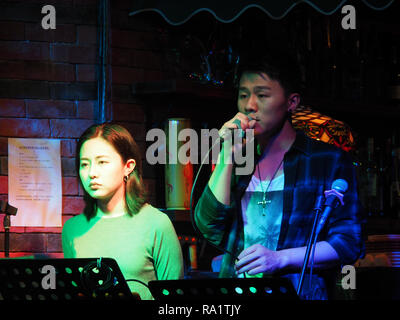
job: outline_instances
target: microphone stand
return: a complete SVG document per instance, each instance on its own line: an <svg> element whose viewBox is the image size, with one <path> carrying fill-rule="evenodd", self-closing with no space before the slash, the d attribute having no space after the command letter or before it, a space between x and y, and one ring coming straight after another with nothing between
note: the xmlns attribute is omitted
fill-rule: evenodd
<svg viewBox="0 0 400 320"><path fill-rule="evenodd" d="M316 234L317 225L321 214L324 197L321 195L317 197L316 203L314 208L315 216L313 225L310 237L309 238L307 245L306 252L302 268L300 278L298 285L297 292L298 297L300 298L300 295L304 279L305 272L309 261L309 258L312 246L314 239L317 235Z"/></svg>
<svg viewBox="0 0 400 320"><path fill-rule="evenodd" d="M9 256L9 238L10 220L10 215L6 214L5 215L3 221L4 230L5 234L4 235L4 247L5 257L8 258Z"/></svg>
<svg viewBox="0 0 400 320"><path fill-rule="evenodd" d="M9 256L9 238L10 224L11 226L10 220L10 216L13 215L15 216L17 212L17 208L14 207L10 205L6 202L4 201L0 201L0 213L5 213L3 224L5 232L4 239L4 247L5 257L8 258Z"/></svg>

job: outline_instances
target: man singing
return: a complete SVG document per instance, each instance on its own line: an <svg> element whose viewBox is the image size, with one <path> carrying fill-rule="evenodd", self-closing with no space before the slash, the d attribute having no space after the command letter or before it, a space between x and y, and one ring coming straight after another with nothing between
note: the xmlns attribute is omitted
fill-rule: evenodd
<svg viewBox="0 0 400 320"><path fill-rule="evenodd" d="M238 114L223 124L220 132L237 128L238 119L242 130L253 129L256 149L254 171L249 175L236 175L234 161L223 161L225 152L240 152L244 144L236 142L230 150L222 148L220 158L196 207L194 220L198 229L212 243L225 249L219 277L261 277L272 274L287 275L296 287L305 255L306 247L314 219L314 209L316 198L331 188L334 179L345 179L349 185L343 199L344 204L333 210L316 243L313 264L314 270L330 269L355 262L365 252L361 234L361 207L357 193L356 173L350 156L338 148L306 137L303 133L295 131L291 124L291 114L300 102L299 73L297 64L284 54L270 53L257 58L253 56L241 63L238 70L237 97ZM306 296L312 299L324 299L328 298L325 284L321 277L316 277L316 284Z"/></svg>

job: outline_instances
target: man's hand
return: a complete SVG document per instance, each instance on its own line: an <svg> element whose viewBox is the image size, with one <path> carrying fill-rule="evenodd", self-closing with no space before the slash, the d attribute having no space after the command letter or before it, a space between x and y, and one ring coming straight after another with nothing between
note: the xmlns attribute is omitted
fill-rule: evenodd
<svg viewBox="0 0 400 320"><path fill-rule="evenodd" d="M229 146L232 147L232 151L227 151L231 149L226 150L232 157L234 153L235 154L240 153L244 145L248 142L244 139L237 139L242 137L237 135L234 137L230 136L234 131L229 130L236 129L240 129L244 131L248 129L253 129L257 121L254 114L245 115L244 113L239 112L231 119L225 123L219 131L219 135L225 139L231 140ZM239 132L235 131L236 135Z"/></svg>
<svg viewBox="0 0 400 320"><path fill-rule="evenodd" d="M284 258L279 251L273 251L268 249L260 244L255 244L242 251L238 257L238 261L235 266L237 273L240 274L246 272L250 275L254 275L260 273L273 273L278 271L282 269L284 265Z"/></svg>
<svg viewBox="0 0 400 320"><path fill-rule="evenodd" d="M255 244L242 251L239 256L235 266L238 274L246 272L250 275L253 275L259 273L273 273L285 271L299 272L303 264L306 250L306 247L301 247L285 249L277 251L270 250L259 244ZM326 241L321 241L316 243L314 258L314 268L330 268L339 265L340 261L338 254L332 246Z"/></svg>
<svg viewBox="0 0 400 320"><path fill-rule="evenodd" d="M244 113L238 112L233 118L226 122L224 124L220 130L219 131L220 136L222 137L226 135L226 134L230 135L230 129L240 129L244 131L248 129L253 129L257 121L254 114L250 114L246 115Z"/></svg>

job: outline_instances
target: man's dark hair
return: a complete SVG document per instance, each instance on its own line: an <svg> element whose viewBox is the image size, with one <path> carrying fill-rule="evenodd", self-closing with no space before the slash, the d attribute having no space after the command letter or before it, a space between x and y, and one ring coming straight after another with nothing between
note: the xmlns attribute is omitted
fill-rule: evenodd
<svg viewBox="0 0 400 320"><path fill-rule="evenodd" d="M278 81L284 90L287 96L293 93L301 93L302 89L301 80L301 74L299 66L296 60L289 54L285 52L271 51L267 51L262 54L250 52L250 53L241 55L239 61L235 75L234 82L235 88L238 88L241 77L245 72L260 73L265 73L273 80Z"/></svg>

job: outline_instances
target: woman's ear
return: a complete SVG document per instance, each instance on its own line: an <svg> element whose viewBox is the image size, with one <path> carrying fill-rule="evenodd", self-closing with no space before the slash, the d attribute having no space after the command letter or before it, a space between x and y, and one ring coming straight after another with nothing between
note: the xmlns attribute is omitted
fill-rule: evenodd
<svg viewBox="0 0 400 320"><path fill-rule="evenodd" d="M130 159L128 160L127 161L125 167L125 176L129 176L132 173L136 166L136 161L134 159Z"/></svg>

